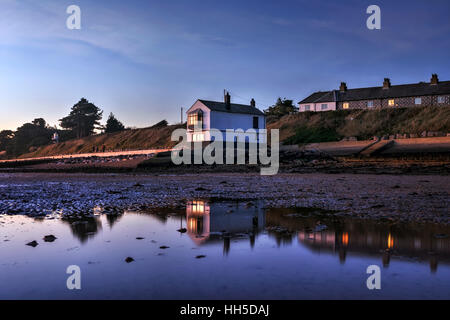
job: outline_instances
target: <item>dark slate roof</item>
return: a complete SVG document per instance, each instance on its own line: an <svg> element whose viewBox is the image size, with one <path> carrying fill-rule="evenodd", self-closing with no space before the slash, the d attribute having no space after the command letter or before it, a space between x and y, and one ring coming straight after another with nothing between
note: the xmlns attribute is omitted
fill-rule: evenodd
<svg viewBox="0 0 450 320"><path fill-rule="evenodd" d="M226 108L226 104L223 102L219 102L203 100L198 100L201 102L206 106L212 111L223 112L231 113L250 114L264 116L264 113L258 109L249 105L235 104L231 104L229 109Z"/></svg>
<svg viewBox="0 0 450 320"><path fill-rule="evenodd" d="M450 94L450 81L443 81L445 82L440 82L436 85L432 85L428 83L423 82L415 84L397 85L392 86L388 89L383 89L383 87L372 87L366 88L348 89L347 91L343 92L336 90L325 92L316 92L300 102L300 104L309 103L331 102L338 101L370 100L405 97L425 96L432 95L439 95Z"/></svg>
<svg viewBox="0 0 450 320"><path fill-rule="evenodd" d="M318 92L314 93L305 99L298 103L304 104L305 103L313 103L328 102L332 102L336 101L336 90L332 90L334 91L322 92Z"/></svg>

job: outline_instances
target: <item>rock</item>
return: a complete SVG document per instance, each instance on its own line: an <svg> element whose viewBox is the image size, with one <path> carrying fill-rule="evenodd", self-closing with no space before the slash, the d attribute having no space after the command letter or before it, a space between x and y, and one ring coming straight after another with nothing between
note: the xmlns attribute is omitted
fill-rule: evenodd
<svg viewBox="0 0 450 320"><path fill-rule="evenodd" d="M202 259L207 257L204 255L199 255L195 257L197 258L195 259Z"/></svg>
<svg viewBox="0 0 450 320"><path fill-rule="evenodd" d="M37 241L33 241L31 242L30 242L26 244L27 246L36 247L38 245Z"/></svg>
<svg viewBox="0 0 450 320"><path fill-rule="evenodd" d="M160 249L166 250L164 249L168 249L171 247L165 246L160 246Z"/></svg>
<svg viewBox="0 0 450 320"><path fill-rule="evenodd" d="M54 242L57 238L53 235L48 235L46 236L42 239L46 242Z"/></svg>
<svg viewBox="0 0 450 320"><path fill-rule="evenodd" d="M140 237L136 237L136 240L143 240L146 238Z"/></svg>
<svg viewBox="0 0 450 320"><path fill-rule="evenodd" d="M176 230L181 233L186 233L187 231L187 229L186 228L183 228Z"/></svg>
<svg viewBox="0 0 450 320"><path fill-rule="evenodd" d="M131 257L127 257L125 260L126 263L130 263L134 261L136 261Z"/></svg>

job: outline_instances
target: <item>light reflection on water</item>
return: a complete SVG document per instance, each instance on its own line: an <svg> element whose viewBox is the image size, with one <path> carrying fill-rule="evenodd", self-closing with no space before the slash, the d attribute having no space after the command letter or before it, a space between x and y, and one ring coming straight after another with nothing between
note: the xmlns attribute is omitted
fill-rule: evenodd
<svg viewBox="0 0 450 320"><path fill-rule="evenodd" d="M332 214L313 209L265 209L262 202L248 202L210 203L201 199L189 202L185 210L166 209L143 212L127 212L122 215L103 215L84 220L33 219L22 216L0 216L0 299L44 299L48 298L77 299L113 298L126 299L243 299L376 298L450 298L450 247L449 228L432 225L405 225L381 223L336 217ZM366 287L366 268L373 263L382 267L382 291L369 291ZM82 291L70 291L66 289L66 267L74 264L80 266L82 271ZM41 238L52 233L59 239L52 243L45 243ZM35 248L24 245L34 239L40 244ZM129 256L136 260L128 265L124 260Z"/></svg>

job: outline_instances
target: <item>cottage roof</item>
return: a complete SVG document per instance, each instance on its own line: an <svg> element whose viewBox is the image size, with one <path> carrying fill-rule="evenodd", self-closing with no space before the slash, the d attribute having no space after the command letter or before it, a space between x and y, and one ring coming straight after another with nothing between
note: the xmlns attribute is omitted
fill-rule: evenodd
<svg viewBox="0 0 450 320"><path fill-rule="evenodd" d="M309 103L331 102L342 101L369 100L406 97L450 94L450 81L444 81L436 84L433 84L422 82L414 84L396 85L391 86L385 89L382 87L374 87L350 89L343 91L336 90L325 92L316 92L312 94L305 99L299 102L300 104Z"/></svg>
<svg viewBox="0 0 450 320"><path fill-rule="evenodd" d="M224 102L220 102L204 100L198 100L202 103L212 111L243 114L248 114L264 116L264 113L255 107L248 105L237 104L231 103L229 108L227 108L227 106Z"/></svg>

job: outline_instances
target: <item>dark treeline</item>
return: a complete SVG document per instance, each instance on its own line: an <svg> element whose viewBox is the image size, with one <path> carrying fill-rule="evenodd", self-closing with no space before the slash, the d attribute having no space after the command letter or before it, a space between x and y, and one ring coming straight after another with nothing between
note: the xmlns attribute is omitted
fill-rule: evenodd
<svg viewBox="0 0 450 320"><path fill-rule="evenodd" d="M43 118L38 118L29 123L25 123L15 131L9 130L0 131L0 156L7 157L15 157L36 150L38 147L57 142L62 142L76 138L81 138L95 134L95 132L102 133L111 133L125 130L124 126L111 112L105 127L100 124L103 114L102 110L83 97L79 102L72 107L69 115L59 120L61 129L49 126Z"/></svg>

